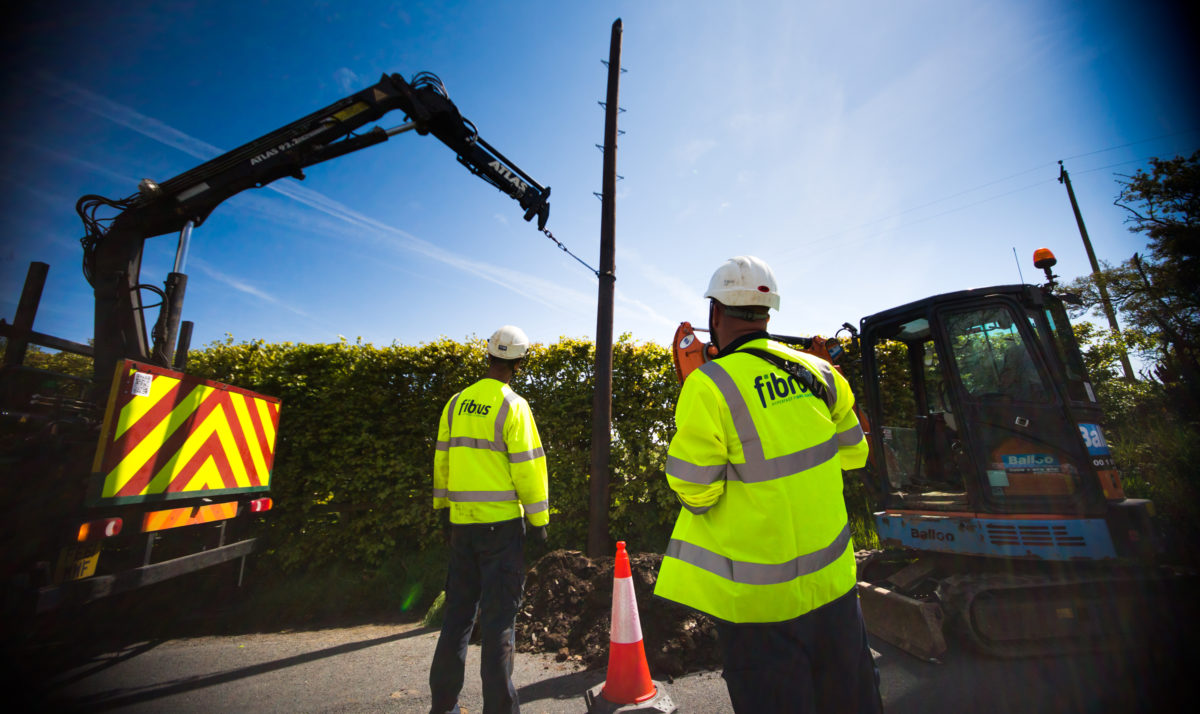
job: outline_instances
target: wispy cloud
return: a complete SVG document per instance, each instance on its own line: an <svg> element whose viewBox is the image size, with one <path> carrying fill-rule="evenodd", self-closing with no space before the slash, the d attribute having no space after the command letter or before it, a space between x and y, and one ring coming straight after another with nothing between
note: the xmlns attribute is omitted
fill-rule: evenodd
<svg viewBox="0 0 1200 714"><path fill-rule="evenodd" d="M355 92L363 88L365 84L355 72L346 67L342 67L335 71L334 76L340 87L347 94Z"/></svg>
<svg viewBox="0 0 1200 714"><path fill-rule="evenodd" d="M533 275L491 264L467 259L458 254L440 248L403 230L369 217L319 193L290 180L281 180L267 187L309 207L333 217L356 230L341 232L342 237L361 240L362 231L384 240L389 246L410 251L476 276L556 310L562 310L564 305L576 303L583 294L578 291Z"/></svg>
<svg viewBox="0 0 1200 714"><path fill-rule="evenodd" d="M695 164L707 153L717 146L717 142L711 139L694 139L677 148L676 153L678 159L680 163L687 166L691 166Z"/></svg>
<svg viewBox="0 0 1200 714"><path fill-rule="evenodd" d="M209 159L224 153L220 148L190 136L158 120L140 113L124 105L115 102L68 81L62 80L46 72L42 72L38 74L39 82L36 86L41 91L68 102L170 147L175 148L191 156L202 159Z"/></svg>
<svg viewBox="0 0 1200 714"><path fill-rule="evenodd" d="M646 321L673 328L680 320L667 318L659 311L663 309L674 315L690 315L704 306L704 300L700 296L700 288L685 281L649 261L635 248L622 248L623 265L634 273L638 279L630 283L642 286L649 286L658 310L642 301L628 296L618 289L616 295L618 310L623 310L619 314L631 320Z"/></svg>
<svg viewBox="0 0 1200 714"><path fill-rule="evenodd" d="M642 283L653 286L655 292L665 301L675 303L676 307L690 306L698 302L704 302L701 293L704 286L682 280L677 275L667 272L657 265L647 261L635 248L623 248L622 252L627 264L632 266L640 275Z"/></svg>
<svg viewBox="0 0 1200 714"><path fill-rule="evenodd" d="M79 167L91 173L109 178L118 183L130 186L135 186L138 180L131 176L113 171L106 166L80 158L76 155L63 152L41 145L19 140L9 137L5 137L5 141L9 142L23 150L28 150L44 158L65 164ZM63 200L64 205L69 202Z"/></svg>
<svg viewBox="0 0 1200 714"><path fill-rule="evenodd" d="M643 301L627 297L622 291L616 290L615 297L617 316L630 322L641 322L648 321L655 324L673 328L679 321L669 319Z"/></svg>
<svg viewBox="0 0 1200 714"><path fill-rule="evenodd" d="M291 312L305 318L316 321L313 316L301 309L284 301L269 293L237 277L221 271L205 261L197 258L192 258L190 262L191 266L198 269L209 277L235 290L252 296L258 299Z"/></svg>

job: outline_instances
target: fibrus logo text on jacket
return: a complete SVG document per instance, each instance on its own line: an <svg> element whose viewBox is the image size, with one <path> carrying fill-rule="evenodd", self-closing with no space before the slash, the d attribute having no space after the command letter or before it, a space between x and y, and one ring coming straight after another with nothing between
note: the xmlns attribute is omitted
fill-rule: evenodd
<svg viewBox="0 0 1200 714"><path fill-rule="evenodd" d="M478 416L486 416L490 410L490 405L477 404L473 399L469 399L458 406L456 414L460 415L464 414Z"/></svg>
<svg viewBox="0 0 1200 714"><path fill-rule="evenodd" d="M761 404L765 409L768 405L767 400L771 401L773 406L777 400L784 400L789 401L793 398L798 398L807 395L808 391L799 381L796 377L789 375L786 379L771 372L766 375L755 376L754 386L758 394Z"/></svg>

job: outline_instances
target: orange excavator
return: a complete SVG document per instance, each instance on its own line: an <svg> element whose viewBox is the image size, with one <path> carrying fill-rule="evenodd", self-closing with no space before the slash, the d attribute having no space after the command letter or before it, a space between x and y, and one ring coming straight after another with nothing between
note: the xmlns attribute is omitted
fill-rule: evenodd
<svg viewBox="0 0 1200 714"><path fill-rule="evenodd" d="M1026 656L1090 647L1122 637L1147 609L1148 593L1169 587L1170 574L1154 566L1161 542L1152 524L1153 504L1148 500L1127 498L1101 426L1101 412L1064 306L1075 298L1057 291L1050 250L1037 251L1034 265L1047 273L1046 285L1005 285L936 295L863 317L858 328L843 324L858 347L862 372L858 409L872 453L866 468L857 472L874 500L874 522L882 548L859 561L860 599L871 633L925 660L938 660L946 650L944 625L954 622L980 650L999 656ZM715 354L685 321L676 331L672 355L681 381ZM837 339L778 337L774 339L836 363L846 353Z"/></svg>

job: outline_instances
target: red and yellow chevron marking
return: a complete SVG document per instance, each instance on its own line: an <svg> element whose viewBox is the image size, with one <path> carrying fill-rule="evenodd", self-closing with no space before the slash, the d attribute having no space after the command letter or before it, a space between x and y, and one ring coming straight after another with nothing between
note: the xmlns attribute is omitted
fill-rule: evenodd
<svg viewBox="0 0 1200 714"><path fill-rule="evenodd" d="M117 503L190 497L200 492L224 493L268 490L280 407L279 399L126 359L118 368L93 468L93 485L88 501Z"/></svg>
<svg viewBox="0 0 1200 714"><path fill-rule="evenodd" d="M233 501L223 503L206 505L197 507L187 507L150 512L145 514L143 518L142 532L148 532L229 519L237 516L238 502Z"/></svg>

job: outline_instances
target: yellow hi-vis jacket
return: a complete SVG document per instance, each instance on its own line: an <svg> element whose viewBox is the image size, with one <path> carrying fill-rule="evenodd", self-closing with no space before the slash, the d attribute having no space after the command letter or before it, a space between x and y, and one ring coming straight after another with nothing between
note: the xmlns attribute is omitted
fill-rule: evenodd
<svg viewBox="0 0 1200 714"><path fill-rule="evenodd" d="M434 510L450 507L450 522L456 524L490 523L527 517L532 526L548 525L548 477L545 456L535 422L528 403L505 383L486 377L453 396L444 408L440 418L434 461Z"/></svg>
<svg viewBox="0 0 1200 714"><path fill-rule="evenodd" d="M782 369L760 357L735 351L703 365L685 379L675 413L677 431L670 443L666 467L667 481L683 504L661 567L654 593L732 623L765 623L790 620L848 593L856 584L856 568L843 495L842 470L863 467L869 447L853 409L854 397L845 378L827 362L762 337L737 347L763 349L802 365L817 375L828 391L825 404Z"/></svg>

